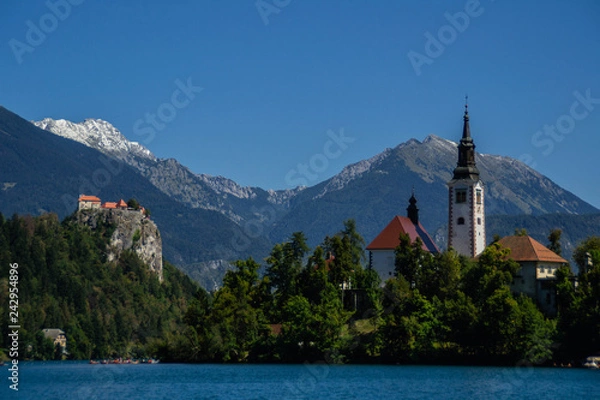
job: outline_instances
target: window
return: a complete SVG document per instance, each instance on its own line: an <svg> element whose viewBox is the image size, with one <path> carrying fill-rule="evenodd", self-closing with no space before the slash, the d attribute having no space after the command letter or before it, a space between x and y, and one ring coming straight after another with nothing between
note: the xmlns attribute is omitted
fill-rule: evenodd
<svg viewBox="0 0 600 400"><path fill-rule="evenodd" d="M465 219L463 217L459 217L461 218L458 218L457 223L459 225L464 225L465 223Z"/></svg>
<svg viewBox="0 0 600 400"><path fill-rule="evenodd" d="M467 198L467 190L465 189L456 189L456 203L465 203Z"/></svg>
<svg viewBox="0 0 600 400"><path fill-rule="evenodd" d="M476 203L478 204L482 204L482 191L481 189L477 189L476 192Z"/></svg>
<svg viewBox="0 0 600 400"><path fill-rule="evenodd" d="M477 224L480 225L481 225L481 218L477 218Z"/></svg>

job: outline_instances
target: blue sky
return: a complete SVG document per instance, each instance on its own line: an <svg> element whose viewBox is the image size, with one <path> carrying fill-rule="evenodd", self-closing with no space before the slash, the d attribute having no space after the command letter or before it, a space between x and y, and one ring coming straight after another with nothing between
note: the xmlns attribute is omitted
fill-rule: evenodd
<svg viewBox="0 0 600 400"><path fill-rule="evenodd" d="M172 1L130 0L126 1L70 0L28 1L6 0L0 6L0 104L28 119L63 118L77 122L87 118L103 118L119 128L130 140L142 142L161 158L175 158L195 172L226 176L241 184L278 189L289 188L299 179L290 179L299 164L311 164L309 186L338 173L345 165L365 159L414 137L420 141L432 133L456 141L460 138L464 95L468 92L471 127L479 152L521 157L543 174L600 208L599 162L600 134L600 3L594 0L558 1L461 0L457 1L328 1L306 0ZM346 141L336 147L329 142L343 134Z"/></svg>

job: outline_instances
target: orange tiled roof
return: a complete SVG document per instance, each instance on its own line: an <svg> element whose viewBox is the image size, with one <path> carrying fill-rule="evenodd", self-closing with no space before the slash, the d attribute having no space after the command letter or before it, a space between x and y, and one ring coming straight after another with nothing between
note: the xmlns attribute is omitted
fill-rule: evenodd
<svg viewBox="0 0 600 400"><path fill-rule="evenodd" d="M118 202L117 206L120 207L128 207L126 202L122 199Z"/></svg>
<svg viewBox="0 0 600 400"><path fill-rule="evenodd" d="M402 232L408 235L413 243L419 236L423 242L422 249L434 253L440 252L439 250L429 235L420 223L416 226L408 217L400 216L395 216L392 220L371 243L367 246L366 250L390 250L395 249L400 243L399 236Z"/></svg>
<svg viewBox="0 0 600 400"><path fill-rule="evenodd" d="M276 336L280 334L282 330L282 324L270 324L271 333Z"/></svg>
<svg viewBox="0 0 600 400"><path fill-rule="evenodd" d="M81 194L78 200L79 202L86 201L91 202L95 202L100 203L101 199L95 196L90 196L82 194Z"/></svg>
<svg viewBox="0 0 600 400"><path fill-rule="evenodd" d="M117 203L115 202L106 202L100 207L107 209L116 209L117 207Z"/></svg>
<svg viewBox="0 0 600 400"><path fill-rule="evenodd" d="M539 242L529 236L508 236L501 239L498 243L504 247L511 249L510 258L518 262L535 261L565 263L568 261L547 248Z"/></svg>

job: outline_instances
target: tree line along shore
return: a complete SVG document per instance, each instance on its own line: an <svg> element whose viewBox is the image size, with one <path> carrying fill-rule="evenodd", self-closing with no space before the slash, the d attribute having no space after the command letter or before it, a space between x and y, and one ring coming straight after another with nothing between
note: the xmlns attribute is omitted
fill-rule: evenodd
<svg viewBox="0 0 600 400"><path fill-rule="evenodd" d="M36 217L16 215L7 219L0 214L0 329L6 350L8 329L8 270L10 263L19 263L20 358L25 359L60 359L157 358L164 362L228 362L293 363L322 361L329 363L382 363L528 365L580 365L585 358L600 350L600 237L591 237L578 245L573 257L578 264L591 255L591 268L581 265L576 276L568 265L557 269L555 284L558 313L554 318L544 315L530 297L511 293L510 286L520 266L510 258L510 251L494 242L476 259L469 259L449 250L433 255L422 250L421 243L403 237L395 253L396 275L382 283L375 271L365 267L364 242L352 220L347 220L339 233L325 238L319 246L309 250L305 234L296 231L287 241L275 245L264 262L248 259L236 261L218 290L208 293L170 263L164 262L162 283L133 252L124 251L117 260L107 261L106 250L114 226L100 224L93 230L70 217L61 222L53 213ZM42 333L47 328L60 328L67 336L67 348L61 349ZM556 234L549 245L561 249Z"/></svg>

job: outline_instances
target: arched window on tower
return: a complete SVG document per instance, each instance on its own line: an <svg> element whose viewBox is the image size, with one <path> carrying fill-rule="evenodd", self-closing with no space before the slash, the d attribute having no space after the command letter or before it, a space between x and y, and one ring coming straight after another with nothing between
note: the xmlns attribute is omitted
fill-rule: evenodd
<svg viewBox="0 0 600 400"><path fill-rule="evenodd" d="M459 217L457 221L457 224L460 225L464 225L465 223L465 219L463 217Z"/></svg>

